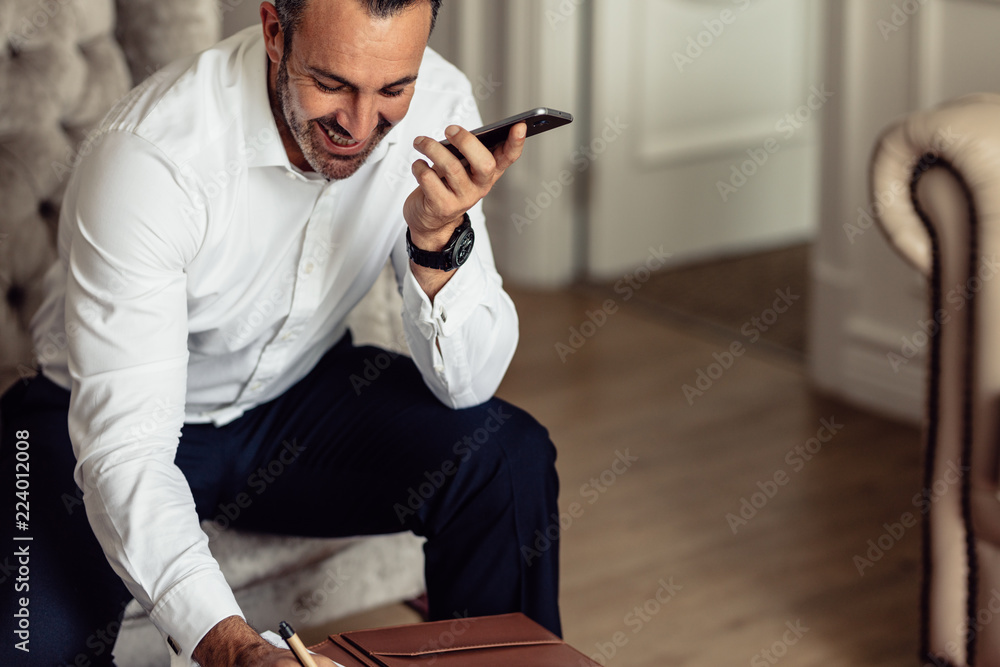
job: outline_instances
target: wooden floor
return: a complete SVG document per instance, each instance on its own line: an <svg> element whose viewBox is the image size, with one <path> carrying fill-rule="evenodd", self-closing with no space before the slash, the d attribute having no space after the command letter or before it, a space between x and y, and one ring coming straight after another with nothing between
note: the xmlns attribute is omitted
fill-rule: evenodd
<svg viewBox="0 0 1000 667"><path fill-rule="evenodd" d="M579 327L608 295L512 291L521 318L521 343L499 395L528 409L548 427L560 451L561 507L578 503L583 510L562 535L562 609L566 640L603 664L640 667L677 665L916 666L920 529L912 528L881 540L892 547L860 575L855 562L906 511L916 512L911 499L919 490L919 431L814 395L798 362L753 344L725 370L707 368L736 341L717 331L687 330L634 302L625 303L575 352L561 361L556 344L571 346L570 327ZM313 641L327 631L408 621L413 613L399 606L309 632ZM699 368L718 376L702 395L684 396L683 385L696 386ZM638 458L621 476L608 472L620 452ZM761 506L742 524L736 522L744 498ZM580 489L604 474L603 493ZM663 605L655 598L668 599L663 583L682 587Z"/></svg>

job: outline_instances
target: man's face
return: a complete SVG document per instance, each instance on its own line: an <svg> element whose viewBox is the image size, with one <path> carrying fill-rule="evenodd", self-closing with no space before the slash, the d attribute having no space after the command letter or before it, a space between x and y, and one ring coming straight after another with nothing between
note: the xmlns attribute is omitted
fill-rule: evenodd
<svg viewBox="0 0 1000 667"><path fill-rule="evenodd" d="M296 146L285 146L292 153L297 148L312 169L331 179L345 179L355 173L393 126L406 116L414 91L414 85L429 34L431 18L431 2L418 2L388 19L372 18L357 0L309 0L300 26L294 34L291 47L282 54L275 85L278 106Z"/></svg>

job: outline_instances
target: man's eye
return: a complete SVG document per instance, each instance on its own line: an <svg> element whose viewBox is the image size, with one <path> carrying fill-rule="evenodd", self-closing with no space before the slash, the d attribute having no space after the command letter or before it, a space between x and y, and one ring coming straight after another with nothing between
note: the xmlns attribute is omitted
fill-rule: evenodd
<svg viewBox="0 0 1000 667"><path fill-rule="evenodd" d="M342 88L342 86L338 86L337 88L332 88L327 86L320 82L321 81L316 80L316 84L319 89L324 92L331 93L339 92Z"/></svg>
<svg viewBox="0 0 1000 667"><path fill-rule="evenodd" d="M398 97L402 95L404 91L403 88L399 90L387 90L383 91L383 95L387 97Z"/></svg>

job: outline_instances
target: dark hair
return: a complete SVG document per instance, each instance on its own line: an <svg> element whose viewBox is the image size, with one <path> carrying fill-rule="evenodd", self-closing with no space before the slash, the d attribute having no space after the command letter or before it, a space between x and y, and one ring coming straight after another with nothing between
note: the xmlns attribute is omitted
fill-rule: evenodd
<svg viewBox="0 0 1000 667"><path fill-rule="evenodd" d="M284 34L284 47L286 51L290 50L293 35L300 25L305 7L309 0L274 0L280 24ZM389 18L409 7L425 0L353 0L361 3L372 17L382 19ZM430 0L432 11L431 33L433 31L441 4L441 0Z"/></svg>

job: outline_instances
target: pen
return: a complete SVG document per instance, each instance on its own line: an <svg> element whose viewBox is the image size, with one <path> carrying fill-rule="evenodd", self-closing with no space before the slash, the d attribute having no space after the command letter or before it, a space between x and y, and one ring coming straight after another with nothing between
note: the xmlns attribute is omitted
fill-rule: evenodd
<svg viewBox="0 0 1000 667"><path fill-rule="evenodd" d="M291 626L287 622L282 621L279 626L279 634L285 641L300 663L304 667L318 667L306 648Z"/></svg>

